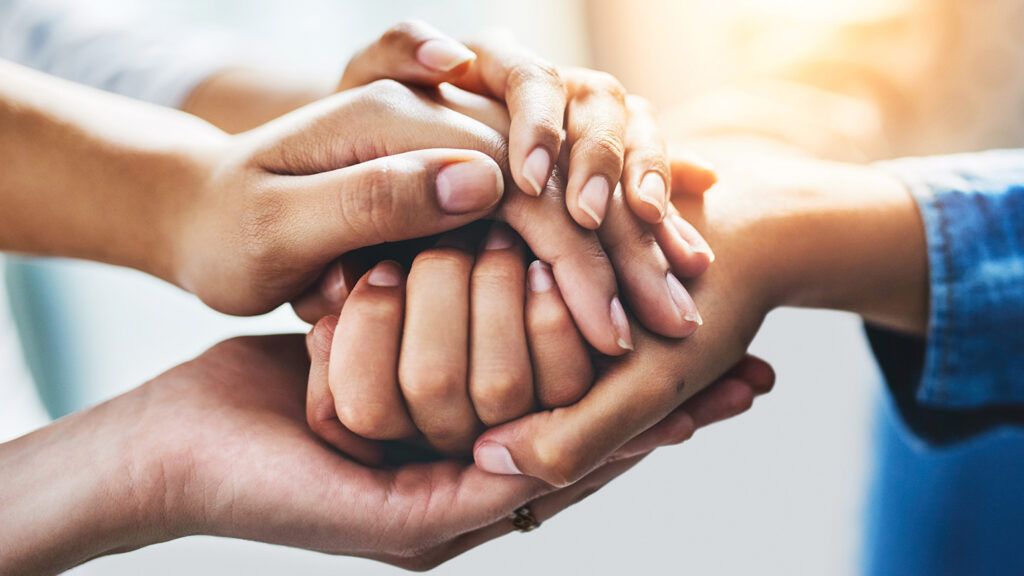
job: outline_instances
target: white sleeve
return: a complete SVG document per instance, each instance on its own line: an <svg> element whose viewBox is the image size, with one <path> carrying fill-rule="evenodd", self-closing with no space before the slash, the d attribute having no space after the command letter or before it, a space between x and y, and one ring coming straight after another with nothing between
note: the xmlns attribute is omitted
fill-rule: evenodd
<svg viewBox="0 0 1024 576"><path fill-rule="evenodd" d="M223 35L189 26L176 26L161 14L127 13L131 11L106 9L102 2L77 2L61 0L0 0L0 57L76 82L137 99L179 109L194 88L211 74L240 60Z"/></svg>

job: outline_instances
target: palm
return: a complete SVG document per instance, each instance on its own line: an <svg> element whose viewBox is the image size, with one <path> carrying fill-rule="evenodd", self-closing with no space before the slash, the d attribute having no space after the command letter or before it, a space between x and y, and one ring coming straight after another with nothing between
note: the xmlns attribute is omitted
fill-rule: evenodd
<svg viewBox="0 0 1024 576"><path fill-rule="evenodd" d="M440 544L502 518L509 501L525 501L538 492L537 482L528 479L491 476L468 464L451 461L407 465L391 470L372 469L357 464L316 437L305 423L304 400L309 365L301 335L241 338L222 343L195 360L170 371L145 387L151 399L144 421L159 425L143 429L166 430L169 422L174 429L156 441L181 447L164 466L174 470L187 463L175 489L191 512L192 531L245 538L342 554L366 554L385 558L378 551L405 551Z"/></svg>

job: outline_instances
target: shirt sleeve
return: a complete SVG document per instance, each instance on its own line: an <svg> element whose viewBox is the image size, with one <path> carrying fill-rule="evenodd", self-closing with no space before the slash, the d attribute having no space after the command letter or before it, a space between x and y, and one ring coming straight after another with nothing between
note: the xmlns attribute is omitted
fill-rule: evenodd
<svg viewBox="0 0 1024 576"><path fill-rule="evenodd" d="M1009 422L1021 422L1024 411L1024 150L1004 150L973 154L896 160L879 165L905 181L917 202L924 225L929 263L930 308L927 335L923 341L869 327L872 344L897 404L908 426L928 441L947 442Z"/></svg>
<svg viewBox="0 0 1024 576"><path fill-rule="evenodd" d="M104 3L76 2L61 0L0 0L0 57L79 83L137 99L179 109L197 85L217 71L237 63L242 59L221 33L190 26L176 26L168 15L126 9L117 11L103 8Z"/></svg>

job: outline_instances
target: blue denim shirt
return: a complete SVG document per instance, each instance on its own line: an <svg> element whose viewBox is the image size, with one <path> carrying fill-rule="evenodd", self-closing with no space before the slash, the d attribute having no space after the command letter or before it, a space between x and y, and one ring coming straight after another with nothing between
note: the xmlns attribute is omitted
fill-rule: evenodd
<svg viewBox="0 0 1024 576"><path fill-rule="evenodd" d="M980 153L924 158L910 158L878 164L903 180L914 195L922 216L928 248L930 308L927 338L922 341L869 328L872 344L909 427L929 441L944 442L1009 421L1020 422L1024 406L1024 150L1003 150Z"/></svg>

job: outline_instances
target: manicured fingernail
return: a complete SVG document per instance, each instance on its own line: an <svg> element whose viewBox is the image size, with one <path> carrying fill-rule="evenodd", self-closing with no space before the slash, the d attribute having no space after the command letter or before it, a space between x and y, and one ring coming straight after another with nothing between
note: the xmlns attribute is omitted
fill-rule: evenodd
<svg viewBox="0 0 1024 576"><path fill-rule="evenodd" d="M476 56L473 52L464 46L454 41L446 39L433 39L425 42L419 47L416 53L417 60L424 66L430 69L441 72L448 72L463 64L474 60Z"/></svg>
<svg viewBox="0 0 1024 576"><path fill-rule="evenodd" d="M688 292L676 276L670 272L666 276L669 292L672 299L684 320L699 326L704 323L695 304Z"/></svg>
<svg viewBox="0 0 1024 576"><path fill-rule="evenodd" d="M661 175L655 172L648 172L641 181L639 188L639 199L643 202L650 205L656 209L659 215L659 221L665 218L667 189L665 181Z"/></svg>
<svg viewBox="0 0 1024 576"><path fill-rule="evenodd" d="M368 279L368 283L373 286L382 287L395 287L401 284L402 278L402 268L396 261L384 261L376 265L369 275Z"/></svg>
<svg viewBox="0 0 1024 576"><path fill-rule="evenodd" d="M695 252L706 254L710 262L714 262L716 257L712 249L696 229L678 214L674 214L671 219L674 226L684 240L690 245L691 249Z"/></svg>
<svg viewBox="0 0 1024 576"><path fill-rule="evenodd" d="M515 240L510 230L505 226L501 224L495 224L489 234L484 246L484 250L497 250L508 249L514 245Z"/></svg>
<svg viewBox="0 0 1024 576"><path fill-rule="evenodd" d="M537 260L532 263L528 270L528 285L530 290L535 293L547 292L553 288L555 284L555 280L550 265L544 262Z"/></svg>
<svg viewBox="0 0 1024 576"><path fill-rule="evenodd" d="M548 181L552 167L550 154L543 147L537 147L529 154L524 163L523 168L523 176L533 189L526 192L538 197L542 192Z"/></svg>
<svg viewBox="0 0 1024 576"><path fill-rule="evenodd" d="M608 182L603 176L593 176L585 185L580 193L579 206L594 222L598 226L600 226L604 218L610 191Z"/></svg>
<svg viewBox="0 0 1024 576"><path fill-rule="evenodd" d="M446 213L456 215L480 211L491 207L500 199L503 188L503 181L500 171L493 163L481 161L469 160L448 165L441 169L436 176L436 192L440 206Z"/></svg>
<svg viewBox="0 0 1024 576"><path fill-rule="evenodd" d="M634 350L629 323L622 305L618 297L614 297L611 302L610 307L610 314L612 323L616 333L616 341L619 347L625 350Z"/></svg>
<svg viewBox="0 0 1024 576"><path fill-rule="evenodd" d="M494 442L484 442L479 445L475 451L474 458L476 465L483 470L494 474L509 475L522 475L522 473L516 465L508 449L502 445Z"/></svg>

